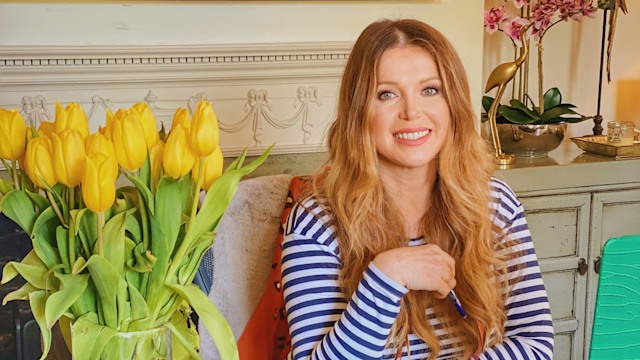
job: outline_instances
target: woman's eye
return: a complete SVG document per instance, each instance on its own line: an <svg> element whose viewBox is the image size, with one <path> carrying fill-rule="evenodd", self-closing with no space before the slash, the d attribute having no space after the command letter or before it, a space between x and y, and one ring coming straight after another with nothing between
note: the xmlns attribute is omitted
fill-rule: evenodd
<svg viewBox="0 0 640 360"><path fill-rule="evenodd" d="M377 96L379 100L386 100L391 99L395 97L395 95L393 92L389 91L380 91Z"/></svg>
<svg viewBox="0 0 640 360"><path fill-rule="evenodd" d="M429 86L431 87L426 87L423 91L425 95L435 95L439 93L439 89L436 87Z"/></svg>

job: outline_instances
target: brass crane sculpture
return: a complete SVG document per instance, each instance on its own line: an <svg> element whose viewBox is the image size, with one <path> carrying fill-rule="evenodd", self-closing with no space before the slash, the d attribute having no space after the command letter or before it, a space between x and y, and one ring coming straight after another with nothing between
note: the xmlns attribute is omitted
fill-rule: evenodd
<svg viewBox="0 0 640 360"><path fill-rule="evenodd" d="M488 112L488 120L490 125L493 144L495 151L495 163L499 165L509 165L515 163L515 156L512 154L506 154L502 152L497 126L497 111L500 104L500 100L506 88L506 86L515 76L518 69L523 63L527 57L529 52L528 42L525 40L524 36L527 30L532 25L524 25L520 31L520 38L522 42L522 50L519 56L514 61L501 64L494 69L489 76L485 90L485 94L497 86L498 88L495 98Z"/></svg>

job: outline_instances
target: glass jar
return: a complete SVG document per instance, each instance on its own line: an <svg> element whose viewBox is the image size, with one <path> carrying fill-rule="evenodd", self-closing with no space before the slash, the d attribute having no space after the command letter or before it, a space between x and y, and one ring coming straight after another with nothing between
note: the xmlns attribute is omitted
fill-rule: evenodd
<svg viewBox="0 0 640 360"><path fill-rule="evenodd" d="M607 124L607 142L614 145L620 146L624 146L633 145L635 124L632 122L624 121L620 122L616 121L609 121Z"/></svg>

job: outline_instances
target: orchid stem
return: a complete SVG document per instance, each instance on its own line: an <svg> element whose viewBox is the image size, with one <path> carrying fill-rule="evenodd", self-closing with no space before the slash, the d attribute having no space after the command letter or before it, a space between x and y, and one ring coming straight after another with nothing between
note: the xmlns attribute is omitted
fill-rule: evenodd
<svg viewBox="0 0 640 360"><path fill-rule="evenodd" d="M101 212L97 214L98 218L97 230L98 234L96 246L98 255L103 255L104 251L103 238L103 229L105 221L104 214L104 212Z"/></svg>
<svg viewBox="0 0 640 360"><path fill-rule="evenodd" d="M49 201L50 202L53 209L60 221L63 225L66 225L66 223L55 200L53 196L49 190L45 190L45 192Z"/></svg>

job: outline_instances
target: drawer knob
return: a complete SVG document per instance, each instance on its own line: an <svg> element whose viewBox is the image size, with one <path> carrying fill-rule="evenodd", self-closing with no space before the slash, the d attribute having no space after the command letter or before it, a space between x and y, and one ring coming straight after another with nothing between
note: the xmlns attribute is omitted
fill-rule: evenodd
<svg viewBox="0 0 640 360"><path fill-rule="evenodd" d="M599 274L600 272L601 262L601 258L602 257L598 256L594 259L594 270L596 274Z"/></svg>
<svg viewBox="0 0 640 360"><path fill-rule="evenodd" d="M584 258L580 258L578 264L578 271L580 275L585 275L588 269L587 261Z"/></svg>

